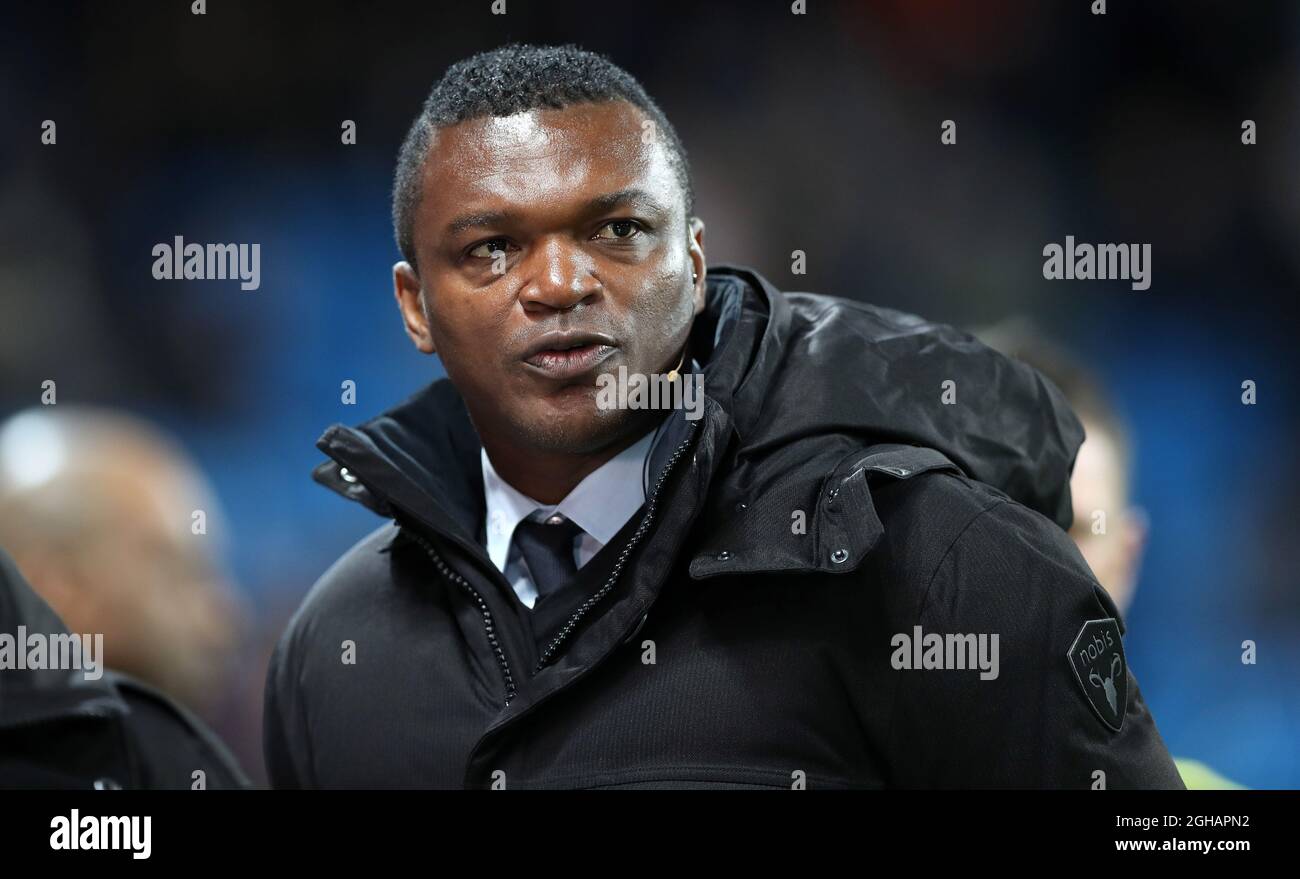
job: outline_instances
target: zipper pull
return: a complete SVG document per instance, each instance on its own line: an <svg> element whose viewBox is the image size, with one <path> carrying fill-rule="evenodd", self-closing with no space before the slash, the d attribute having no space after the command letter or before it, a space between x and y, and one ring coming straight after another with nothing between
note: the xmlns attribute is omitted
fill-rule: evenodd
<svg viewBox="0 0 1300 879"><path fill-rule="evenodd" d="M643 614L639 622L633 630L623 641L624 644L632 643L636 637L641 631L645 625L648 619L648 611Z"/></svg>

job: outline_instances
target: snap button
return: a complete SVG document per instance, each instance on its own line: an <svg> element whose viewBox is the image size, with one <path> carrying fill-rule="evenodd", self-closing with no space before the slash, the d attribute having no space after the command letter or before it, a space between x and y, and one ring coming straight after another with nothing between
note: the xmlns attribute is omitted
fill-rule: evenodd
<svg viewBox="0 0 1300 879"><path fill-rule="evenodd" d="M339 475L342 480L349 483L355 483L359 480L345 467L339 469Z"/></svg>
<svg viewBox="0 0 1300 879"><path fill-rule="evenodd" d="M831 559L834 563L839 564L845 562L848 558L849 554L847 550L842 548L833 551L831 555Z"/></svg>
<svg viewBox="0 0 1300 879"><path fill-rule="evenodd" d="M718 553L716 557L717 561L728 561L732 558L732 554L728 551L725 550Z"/></svg>
<svg viewBox="0 0 1300 879"><path fill-rule="evenodd" d="M744 512L747 508L747 504L743 503L737 503L735 508L737 512Z"/></svg>

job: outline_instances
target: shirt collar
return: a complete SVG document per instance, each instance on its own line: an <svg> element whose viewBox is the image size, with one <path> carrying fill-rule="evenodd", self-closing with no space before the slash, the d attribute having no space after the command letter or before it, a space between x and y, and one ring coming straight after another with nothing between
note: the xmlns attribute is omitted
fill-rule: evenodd
<svg viewBox="0 0 1300 879"><path fill-rule="evenodd" d="M602 545L607 544L644 502L643 467L655 433L650 430L639 440L586 476L559 504L549 505L536 501L516 489L499 476L484 450L480 452L485 492L487 549L489 557L498 569L504 571L514 530L518 523L540 508L541 518L559 513L576 524Z"/></svg>

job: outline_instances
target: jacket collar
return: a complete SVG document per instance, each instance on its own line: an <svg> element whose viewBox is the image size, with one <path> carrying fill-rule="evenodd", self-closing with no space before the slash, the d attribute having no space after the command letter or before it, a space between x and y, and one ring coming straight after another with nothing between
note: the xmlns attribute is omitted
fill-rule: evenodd
<svg viewBox="0 0 1300 879"><path fill-rule="evenodd" d="M354 428L336 424L327 429L316 444L328 457L311 474L317 482L387 518L402 516L412 518L474 554L485 555L475 536L486 512L480 461L481 445L460 394L448 379L437 380L391 409ZM744 277L725 268L709 271L708 306L692 327L691 352L702 363L705 386L705 420L713 433L721 432L724 443L734 430L732 411L754 392L744 388L754 350L770 346L789 316L780 300L758 299ZM654 484L675 449L690 435L691 427L680 410L670 413L649 453L650 485ZM758 358L761 374L776 368L770 357ZM776 321L766 319L774 307L778 310ZM700 466L698 454L690 466Z"/></svg>
<svg viewBox="0 0 1300 879"><path fill-rule="evenodd" d="M559 514L569 520L599 546L606 545L645 502L643 479L649 448L655 436L652 430L586 476L557 504L545 504L522 493L499 475L485 452L480 454L487 511L487 547L489 556L497 568L505 570L513 533L519 524L539 510L538 518Z"/></svg>

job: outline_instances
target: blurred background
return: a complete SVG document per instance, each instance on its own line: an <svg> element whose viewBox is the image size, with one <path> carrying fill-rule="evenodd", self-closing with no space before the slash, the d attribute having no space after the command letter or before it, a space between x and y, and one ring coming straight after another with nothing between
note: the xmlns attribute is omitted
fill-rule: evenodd
<svg viewBox="0 0 1300 879"><path fill-rule="evenodd" d="M454 4L209 0L205 16L192 15L190 0L100 2L0 6L0 413L0 458L59 448L171 468L173 510L208 510L202 557L183 559L160 533L82 564L145 578L155 553L171 557L175 578L141 586L141 608L166 606L167 582L190 584L157 626L186 633L169 653L123 659L177 674L162 684L209 720L260 780L260 701L268 651L307 588L348 547L380 521L312 483L316 439L331 422L362 422L441 374L406 341L392 299L389 188L397 147L432 83L451 61L510 40L575 43L605 53L639 77L677 127L692 160L709 261L751 264L779 286L858 298L971 328L1019 319L1060 346L1104 388L1131 452L1126 492L1141 531L1127 615L1127 652L1169 749L1250 787L1300 787L1300 565L1296 305L1300 268L1300 4L1109 1L1106 16L1089 14L1090 0L892 0L881 2L808 1L807 15L791 15L789 2L625 5L508 0L506 15L492 15L490 0ZM1143 293L1122 282L1046 282L1041 248L1070 234L1081 242L1150 242L1154 283ZM192 242L260 242L262 287L245 292L233 281L154 281L152 247L179 235ZM59 550L26 553L74 596L78 587L64 557L131 514L105 489L99 514ZM91 422L33 420L45 380L57 381L57 403ZM142 492L138 472L102 475L126 497ZM189 675L177 671L189 643L205 657ZM957 145L940 145L940 124L957 122ZM1258 144L1241 144L1242 120L1257 122ZM41 145L41 123L57 122L57 145ZM807 275L791 276L793 250L806 252ZM356 121L356 145L341 144L342 121ZM1257 643L1257 664L1242 664L1242 641ZM1258 404L1242 405L1244 380L1256 382ZM343 381L356 382L356 405L341 402Z"/></svg>

